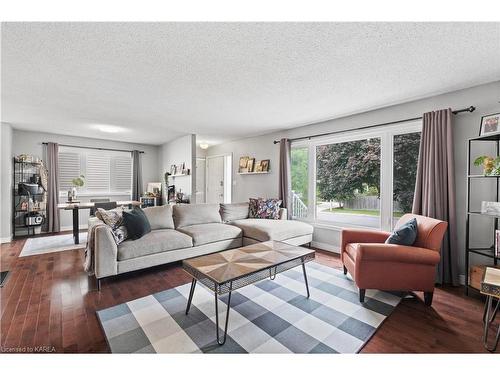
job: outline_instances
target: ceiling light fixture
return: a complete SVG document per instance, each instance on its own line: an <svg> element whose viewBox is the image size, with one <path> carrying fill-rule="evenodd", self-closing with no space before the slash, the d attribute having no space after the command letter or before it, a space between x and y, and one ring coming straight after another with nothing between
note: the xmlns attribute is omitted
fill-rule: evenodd
<svg viewBox="0 0 500 375"><path fill-rule="evenodd" d="M99 131L107 133L113 133L126 132L130 130L123 127L122 127L114 125L102 124L92 124L91 127L92 128Z"/></svg>
<svg viewBox="0 0 500 375"><path fill-rule="evenodd" d="M199 145L201 149L205 150L208 149L209 145L206 143L200 143L200 145Z"/></svg>

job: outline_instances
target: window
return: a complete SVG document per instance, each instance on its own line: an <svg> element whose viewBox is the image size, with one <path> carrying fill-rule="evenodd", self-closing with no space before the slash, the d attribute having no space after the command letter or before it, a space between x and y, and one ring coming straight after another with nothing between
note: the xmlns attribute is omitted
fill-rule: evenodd
<svg viewBox="0 0 500 375"><path fill-rule="evenodd" d="M415 182L420 139L421 121L416 121L403 124L393 125L367 130L351 131L332 136L296 142L292 144L291 160L292 198L292 217L302 219L332 226L347 227L364 227L391 230L400 216L411 211Z"/></svg>
<svg viewBox="0 0 500 375"><path fill-rule="evenodd" d="M67 191L73 187L72 180L77 177L83 174L85 183L83 187L79 188L79 194L96 195L101 195L113 193L127 195L131 193L132 170L132 162L131 153L118 151L93 150L91 149L67 147L61 146L59 152L59 190L61 195L66 195Z"/></svg>
<svg viewBox="0 0 500 375"><path fill-rule="evenodd" d="M308 188L309 181L308 180L308 149L305 147L298 147L296 148L292 148L291 153L291 170L292 192L292 216L295 218L307 218Z"/></svg>
<svg viewBox="0 0 500 375"><path fill-rule="evenodd" d="M333 222L349 226L362 226L378 228L380 220L380 149L381 145L380 138L369 138L367 139L316 146L316 205L317 219L321 221Z"/></svg>

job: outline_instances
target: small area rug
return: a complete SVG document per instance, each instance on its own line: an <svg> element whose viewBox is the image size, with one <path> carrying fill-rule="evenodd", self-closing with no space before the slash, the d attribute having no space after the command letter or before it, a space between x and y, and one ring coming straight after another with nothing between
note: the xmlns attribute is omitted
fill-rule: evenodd
<svg viewBox="0 0 500 375"><path fill-rule="evenodd" d="M79 244L75 246L72 234L66 234L53 236L37 237L27 239L19 256L20 257L30 256L62 251L73 250L86 247L87 233L82 231L79 236Z"/></svg>
<svg viewBox="0 0 500 375"><path fill-rule="evenodd" d="M342 272L315 262L306 264L311 297L307 299L302 269L296 268L277 275L275 280L266 280L239 289L232 293L227 342L221 347L215 341L215 310L213 293L199 283L196 287L189 316L185 312L190 283L98 311L97 315L112 353L311 353L358 353L401 300L400 296L385 292L372 290L367 291L364 304L359 303L357 289L352 280L344 276ZM219 325L224 323L227 295L223 295L219 307Z"/></svg>

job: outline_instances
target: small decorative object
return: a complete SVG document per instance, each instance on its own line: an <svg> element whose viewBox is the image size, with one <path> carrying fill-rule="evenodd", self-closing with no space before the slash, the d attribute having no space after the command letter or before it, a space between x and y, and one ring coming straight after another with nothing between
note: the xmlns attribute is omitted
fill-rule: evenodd
<svg viewBox="0 0 500 375"><path fill-rule="evenodd" d="M247 172L253 172L254 170L255 158L250 158L247 163Z"/></svg>
<svg viewBox="0 0 500 375"><path fill-rule="evenodd" d="M175 185L170 185L169 187L168 185L167 196L168 202L176 201L175 200Z"/></svg>
<svg viewBox="0 0 500 375"><path fill-rule="evenodd" d="M480 156L475 159L474 164L476 166L483 166L484 174L486 176L496 176L500 175L500 156L495 158L490 156Z"/></svg>
<svg viewBox="0 0 500 375"><path fill-rule="evenodd" d="M27 211L28 209L28 203L25 199L24 202L23 200L20 207L22 211Z"/></svg>
<svg viewBox="0 0 500 375"><path fill-rule="evenodd" d="M500 133L500 113L496 113L496 114L487 115L482 117L481 120L480 132L480 136L487 135L496 134Z"/></svg>
<svg viewBox="0 0 500 375"><path fill-rule="evenodd" d="M500 216L500 202L494 202L482 201L481 204L481 213L484 214L492 215L496 216Z"/></svg>
<svg viewBox="0 0 500 375"><path fill-rule="evenodd" d="M262 160L260 163L262 171L263 172L267 172L269 171L269 167L270 161L269 159L265 159L267 160Z"/></svg>
<svg viewBox="0 0 500 375"><path fill-rule="evenodd" d="M241 156L239 162L239 172L242 173L249 171L247 170L249 157L247 156Z"/></svg>
<svg viewBox="0 0 500 375"><path fill-rule="evenodd" d="M84 175L80 175L79 177L72 179L72 182L73 186L71 192L71 200L72 202L77 200L77 188L79 187L83 187L84 185Z"/></svg>

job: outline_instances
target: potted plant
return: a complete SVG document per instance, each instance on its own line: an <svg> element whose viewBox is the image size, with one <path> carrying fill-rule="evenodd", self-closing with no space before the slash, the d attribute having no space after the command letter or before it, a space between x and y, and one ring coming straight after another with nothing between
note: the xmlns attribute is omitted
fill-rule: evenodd
<svg viewBox="0 0 500 375"><path fill-rule="evenodd" d="M80 188L84 186L84 175L80 175L80 176L73 179L72 180L73 188L72 186L71 196L71 200L74 201L77 199L77 188Z"/></svg>
<svg viewBox="0 0 500 375"><path fill-rule="evenodd" d="M499 176L500 174L500 156L495 158L490 156L486 156L484 155L476 158L474 162L474 165L479 167L479 166L483 165L483 172L485 176Z"/></svg>

